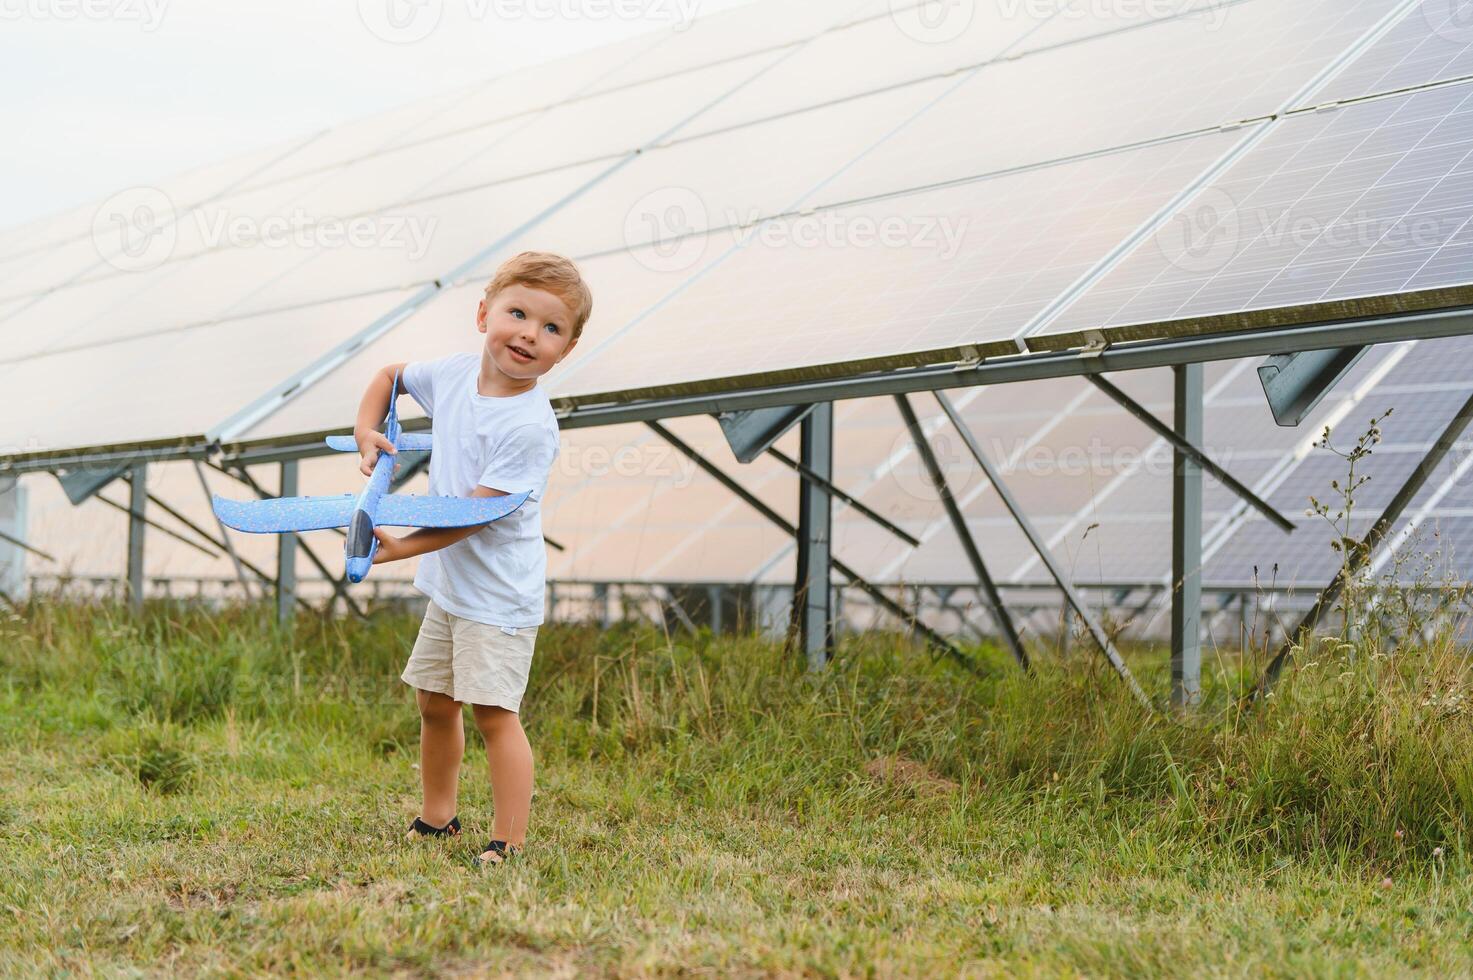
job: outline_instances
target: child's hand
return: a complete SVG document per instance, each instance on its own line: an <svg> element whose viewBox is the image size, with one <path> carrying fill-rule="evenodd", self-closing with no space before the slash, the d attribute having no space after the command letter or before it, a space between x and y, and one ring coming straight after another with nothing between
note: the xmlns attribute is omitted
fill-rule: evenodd
<svg viewBox="0 0 1473 980"><path fill-rule="evenodd" d="M355 430L354 435L360 454L360 472L366 476L371 476L379 455L380 450L388 452L391 456L395 454L393 443L382 433L375 430ZM395 470L399 469L396 464Z"/></svg>
<svg viewBox="0 0 1473 980"><path fill-rule="evenodd" d="M401 538L397 537L380 527L374 527L373 532L378 541L378 545L371 564L379 564L399 560L409 556Z"/></svg>

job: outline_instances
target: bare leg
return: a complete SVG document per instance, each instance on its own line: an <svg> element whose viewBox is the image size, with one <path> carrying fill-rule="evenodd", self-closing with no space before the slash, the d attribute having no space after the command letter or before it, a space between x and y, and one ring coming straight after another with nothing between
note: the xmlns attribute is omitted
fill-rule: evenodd
<svg viewBox="0 0 1473 980"><path fill-rule="evenodd" d="M459 770L464 753L464 729L461 703L441 693L417 690L417 699L421 716L421 775L424 797L421 818L432 826L443 827L456 815Z"/></svg>
<svg viewBox="0 0 1473 980"><path fill-rule="evenodd" d="M485 740L493 793L494 811L493 839L505 840L509 847L519 848L524 844L528 822L533 781L533 761L531 748L516 712L494 706L472 705L476 723Z"/></svg>

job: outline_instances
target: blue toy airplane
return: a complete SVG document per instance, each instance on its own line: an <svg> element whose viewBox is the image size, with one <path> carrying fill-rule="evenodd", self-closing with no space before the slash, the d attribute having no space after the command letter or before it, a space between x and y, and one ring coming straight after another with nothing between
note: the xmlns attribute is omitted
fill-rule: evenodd
<svg viewBox="0 0 1473 980"><path fill-rule="evenodd" d="M359 495L305 496L239 501L212 495L213 509L223 524L240 531L256 533L284 533L342 527L349 527L344 548L346 574L350 582L359 583L368 575L379 542L372 529L376 526L431 528L466 527L495 521L517 510L530 495L524 492L496 497L474 497L398 495L389 492L396 456L381 451L366 486ZM398 420L395 404L399 381L396 372L384 432L398 452L431 450L431 433L404 433ZM326 440L328 447L345 453L359 450L352 436L330 436Z"/></svg>

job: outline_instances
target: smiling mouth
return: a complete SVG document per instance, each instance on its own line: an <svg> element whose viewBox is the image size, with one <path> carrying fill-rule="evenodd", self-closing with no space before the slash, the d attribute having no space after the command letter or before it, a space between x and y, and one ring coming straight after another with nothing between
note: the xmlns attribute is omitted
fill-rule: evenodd
<svg viewBox="0 0 1473 980"><path fill-rule="evenodd" d="M516 355L524 359L529 360L533 359L531 355L523 349L514 345L508 345L508 349Z"/></svg>

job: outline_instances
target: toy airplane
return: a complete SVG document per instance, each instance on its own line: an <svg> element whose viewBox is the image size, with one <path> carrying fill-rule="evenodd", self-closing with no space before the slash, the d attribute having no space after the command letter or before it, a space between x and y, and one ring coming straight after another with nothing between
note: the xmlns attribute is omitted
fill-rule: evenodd
<svg viewBox="0 0 1473 980"><path fill-rule="evenodd" d="M517 510L530 495L524 492L496 497L476 497L396 495L389 490L396 456L381 451L365 488L357 495L287 497L248 501L231 500L212 494L213 509L223 524L237 530L254 533L284 533L342 527L349 528L344 546L346 578L357 584L368 575L379 542L372 529L377 526L429 528L466 527L495 521ZM431 433L403 433L395 407L399 381L396 373L383 434L394 444L396 452L431 450ZM358 452L352 436L328 436L325 443L335 451Z"/></svg>

